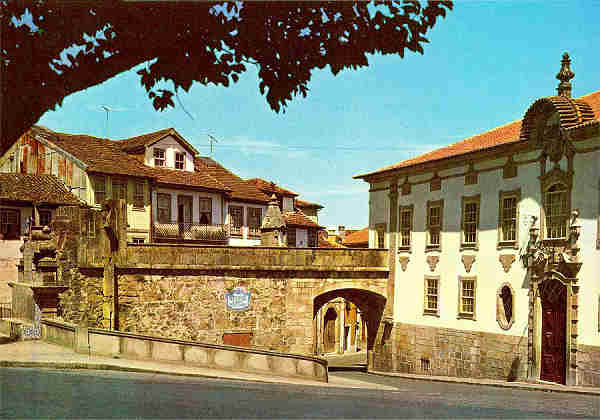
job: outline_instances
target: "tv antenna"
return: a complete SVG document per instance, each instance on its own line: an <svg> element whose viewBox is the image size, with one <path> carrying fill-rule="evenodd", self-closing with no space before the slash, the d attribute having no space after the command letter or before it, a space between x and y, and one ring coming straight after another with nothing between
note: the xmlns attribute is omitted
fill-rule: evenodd
<svg viewBox="0 0 600 420"><path fill-rule="evenodd" d="M109 118L109 112L113 111L112 109L105 105L101 105L101 107L105 112L106 110L106 138L108 138Z"/></svg>
<svg viewBox="0 0 600 420"><path fill-rule="evenodd" d="M218 140L213 136L207 133L208 138L209 136L210 150L210 154L211 158L213 154L213 145L214 143L218 143Z"/></svg>

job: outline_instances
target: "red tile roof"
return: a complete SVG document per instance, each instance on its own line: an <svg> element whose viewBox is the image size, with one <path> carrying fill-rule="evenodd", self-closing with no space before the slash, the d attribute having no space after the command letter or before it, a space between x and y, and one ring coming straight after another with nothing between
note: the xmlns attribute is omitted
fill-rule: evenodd
<svg viewBox="0 0 600 420"><path fill-rule="evenodd" d="M272 182L270 182L260 178L252 178L247 181L255 185L262 191L270 196L270 195L274 193L279 195L290 196L294 197L299 195L298 194L284 188L283 188Z"/></svg>
<svg viewBox="0 0 600 420"><path fill-rule="evenodd" d="M300 211L296 211L292 212L282 212L287 226L303 227L310 228L314 228L321 229L323 228L308 217Z"/></svg>
<svg viewBox="0 0 600 420"><path fill-rule="evenodd" d="M161 139L167 135L175 129L171 128L167 128L155 132L149 133L144 134L127 139L117 140L119 146L124 150L129 152L141 149Z"/></svg>
<svg viewBox="0 0 600 420"><path fill-rule="evenodd" d="M123 175L154 179L159 183L177 186L185 186L220 191L229 191L230 189L217 180L208 173L184 171L167 168L158 168L150 167L124 151L120 142L107 139L98 138L88 135L75 135L55 132L42 126L34 126L31 130L32 134L41 136L87 165L86 171L114 175ZM169 133L172 128L154 133L157 137L164 132ZM148 134L138 137L151 136Z"/></svg>
<svg viewBox="0 0 600 420"><path fill-rule="evenodd" d="M365 227L364 229L357 231L347 235L341 243L346 246L351 246L368 245L369 239L369 228Z"/></svg>
<svg viewBox="0 0 600 420"><path fill-rule="evenodd" d="M117 142L106 139L99 138L83 134L68 134L55 132L47 128L39 126L35 126L30 129L31 134L35 135L39 135L87 165L86 171L108 174L112 174L134 176L144 178L152 178L155 176L153 168L148 167L142 162L122 151Z"/></svg>
<svg viewBox="0 0 600 420"><path fill-rule="evenodd" d="M385 167L375 171L355 176L354 178L360 178L396 169L405 168L428 162L436 161L452 157L454 157L503 145L523 141L520 137L522 121L518 120L471 137L413 158ZM572 102L586 102L594 113L594 119L600 119L600 90L577 99ZM550 97L549 100L557 97Z"/></svg>
<svg viewBox="0 0 600 420"><path fill-rule="evenodd" d="M321 205L316 203L313 203L306 201L298 199L296 199L296 206L300 208L314 208L321 209L325 207Z"/></svg>
<svg viewBox="0 0 600 420"><path fill-rule="evenodd" d="M83 203L66 188L65 184L56 177L48 174L40 175L13 173L0 173L0 200L16 201L39 204L62 205L78 205Z"/></svg>
<svg viewBox="0 0 600 420"><path fill-rule="evenodd" d="M196 171L208 174L217 180L223 185L230 190L229 196L232 200L249 201L259 203L268 203L269 197L265 194L254 184L242 179L225 168L214 160L208 157L195 157L195 163Z"/></svg>

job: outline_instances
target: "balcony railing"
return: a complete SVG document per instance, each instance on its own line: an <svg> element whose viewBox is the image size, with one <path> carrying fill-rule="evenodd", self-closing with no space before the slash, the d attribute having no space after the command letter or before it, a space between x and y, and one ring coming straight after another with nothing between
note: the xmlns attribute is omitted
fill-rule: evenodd
<svg viewBox="0 0 600 420"><path fill-rule="evenodd" d="M0 319L4 319L11 318L12 316L12 306L10 302L4 302L0 303Z"/></svg>
<svg viewBox="0 0 600 420"><path fill-rule="evenodd" d="M154 223L153 228L153 239L158 242L185 241L212 242L227 242L229 237L229 225L217 224L219 225L211 225L191 223Z"/></svg>
<svg viewBox="0 0 600 420"><path fill-rule="evenodd" d="M249 238L256 239L261 237L261 231L260 227L249 227L248 230L248 234Z"/></svg>

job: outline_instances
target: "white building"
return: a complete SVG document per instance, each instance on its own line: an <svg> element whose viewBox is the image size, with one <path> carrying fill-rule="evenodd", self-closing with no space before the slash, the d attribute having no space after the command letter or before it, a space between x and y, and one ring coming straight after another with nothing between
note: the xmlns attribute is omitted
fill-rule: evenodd
<svg viewBox="0 0 600 420"><path fill-rule="evenodd" d="M388 247L392 253L390 297L393 303L393 314L385 321L389 327L377 343L375 363L379 369L438 375L537 380L578 385L600 386L600 91L575 99L571 98L570 58L565 54L559 74L558 95L538 99L532 103L522 119L415 158L357 176L370 184L369 247Z"/></svg>

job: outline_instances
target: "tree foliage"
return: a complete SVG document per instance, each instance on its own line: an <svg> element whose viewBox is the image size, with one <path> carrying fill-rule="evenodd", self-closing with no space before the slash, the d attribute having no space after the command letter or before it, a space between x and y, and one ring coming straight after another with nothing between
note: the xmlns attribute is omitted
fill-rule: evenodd
<svg viewBox="0 0 600 420"><path fill-rule="evenodd" d="M164 88L163 80L172 81L175 89L188 91L194 82L227 86L236 82L248 66L257 66L260 90L273 110L279 113L295 95L306 96L312 69L329 67L334 75L346 68L354 69L368 65L367 54L398 54L403 57L406 50L422 53L427 31L453 7L451 1L430 1L425 5L413 0L371 3L342 1L318 2L176 2L128 2L120 0L108 0L93 2L40 0L34 1L0 0L2 25L0 57L2 94L1 109L2 149L12 143L48 110L60 105L67 95L100 83L141 63L148 62L147 66L137 73L157 111L173 105L173 91Z"/></svg>

